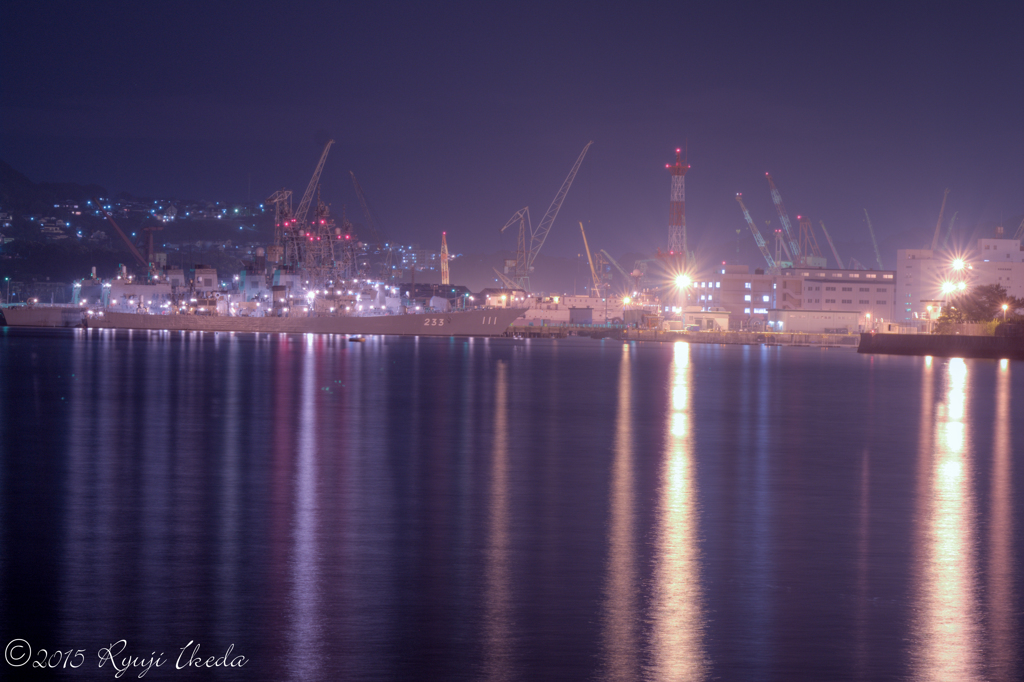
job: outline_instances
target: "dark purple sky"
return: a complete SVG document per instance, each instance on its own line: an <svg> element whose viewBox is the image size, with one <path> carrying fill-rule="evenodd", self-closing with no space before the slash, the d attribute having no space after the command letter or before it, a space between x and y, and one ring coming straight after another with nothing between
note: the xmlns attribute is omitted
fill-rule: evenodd
<svg viewBox="0 0 1024 682"><path fill-rule="evenodd" d="M1024 214L1024 6L1020 3L540 3L51 3L6 1L0 5L0 157L36 181L96 182L115 192L241 201L260 198L283 186L302 193L328 134L336 139L322 177L324 198L361 218L347 175L353 169L393 237L430 246L447 230L452 250L470 253L515 247L511 234L499 239L497 229L524 204L538 222L582 147L594 141L543 252L550 256L575 254L581 247L576 221L586 221L592 248L649 253L667 241L669 179L664 166L688 140L687 214L690 243L710 254L731 251L740 228L746 248L753 243L733 196L742 191L757 222L777 221L763 173L772 172L790 212L824 220L839 242L869 244L862 209L867 207L883 244L913 246L933 230L944 188L951 188L948 210L967 231Z"/></svg>

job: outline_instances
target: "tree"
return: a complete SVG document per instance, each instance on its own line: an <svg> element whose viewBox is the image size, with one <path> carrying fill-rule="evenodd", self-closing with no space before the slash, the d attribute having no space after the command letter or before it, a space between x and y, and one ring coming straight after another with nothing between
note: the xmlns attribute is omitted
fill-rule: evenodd
<svg viewBox="0 0 1024 682"><path fill-rule="evenodd" d="M1008 305L1007 314L1015 314L1017 310L1024 309L1024 299L1017 298L1009 295L1003 286L997 284L988 284L976 286L951 298L949 304L943 312L943 317L949 317L951 322L963 322L972 323L987 322L1002 316L1004 304Z"/></svg>

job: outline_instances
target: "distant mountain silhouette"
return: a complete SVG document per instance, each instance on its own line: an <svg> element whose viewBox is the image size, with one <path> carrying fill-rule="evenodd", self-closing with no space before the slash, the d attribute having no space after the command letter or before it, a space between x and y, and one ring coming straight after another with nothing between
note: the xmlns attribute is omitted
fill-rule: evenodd
<svg viewBox="0 0 1024 682"><path fill-rule="evenodd" d="M55 183L35 183L5 162L0 159L0 207L5 211L44 213L52 209L55 203L69 200L80 202L99 196L108 196L106 189L95 184L85 185L67 182Z"/></svg>

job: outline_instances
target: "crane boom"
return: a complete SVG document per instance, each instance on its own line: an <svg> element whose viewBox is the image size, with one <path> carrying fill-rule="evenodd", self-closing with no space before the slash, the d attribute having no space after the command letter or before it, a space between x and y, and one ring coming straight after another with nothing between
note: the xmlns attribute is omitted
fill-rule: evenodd
<svg viewBox="0 0 1024 682"><path fill-rule="evenodd" d="M299 229L303 229L306 216L312 200L314 190L318 184L321 173L330 148L334 141L333 139L327 142L321 156L317 166L295 214L296 224Z"/></svg>
<svg viewBox="0 0 1024 682"><path fill-rule="evenodd" d="M768 264L770 274L778 274L780 270L766 245L766 243L752 220L748 211L743 203L741 193L737 193L736 198L740 205L745 219L763 256Z"/></svg>
<svg viewBox="0 0 1024 682"><path fill-rule="evenodd" d="M388 240L387 236L371 208L360 185L357 180L354 172L350 171L350 174L356 194L367 220L367 226L373 239L376 243L379 249L383 249Z"/></svg>
<svg viewBox="0 0 1024 682"><path fill-rule="evenodd" d="M526 241L527 230L533 231L530 221L529 207L527 206L515 213L498 232L502 233L508 228L518 222L519 226L519 231L517 243L516 262L513 278L517 285L525 291L529 290L528 279Z"/></svg>
<svg viewBox="0 0 1024 682"><path fill-rule="evenodd" d="M605 250L601 248L600 253L604 255L612 265L618 269L621 274L625 277L628 283L630 276L612 256Z"/></svg>
<svg viewBox="0 0 1024 682"><path fill-rule="evenodd" d="M93 202L104 215L127 246L132 254L147 270L147 272L151 269L151 265L135 246L114 220L110 212L104 209L98 200L93 199Z"/></svg>
<svg viewBox="0 0 1024 682"><path fill-rule="evenodd" d="M954 212L949 223L941 248L944 249L947 247L949 239L953 230L958 213L959 212ZM1022 226L1024 226L1024 222L1022 222Z"/></svg>
<svg viewBox="0 0 1024 682"><path fill-rule="evenodd" d="M514 282L496 268L492 268L496 274L500 279L503 285L503 287L512 290L518 289L519 285L515 282Z"/></svg>
<svg viewBox="0 0 1024 682"><path fill-rule="evenodd" d="M876 259L880 269L884 270L880 253L876 238L874 233L872 224L866 208L864 210L870 234L876 255Z"/></svg>
<svg viewBox="0 0 1024 682"><path fill-rule="evenodd" d="M1013 238L1016 239L1020 239L1024 238L1024 221L1023 219L1015 234Z"/></svg>
<svg viewBox="0 0 1024 682"><path fill-rule="evenodd" d="M594 285L592 291L597 291L597 295L600 296L601 284L595 269L582 222L579 222L580 226L585 248L587 254Z"/></svg>
<svg viewBox="0 0 1024 682"><path fill-rule="evenodd" d="M842 269L843 267L843 262L839 256L838 252L827 230L823 221L819 221L823 232L830 247L837 264L837 268Z"/></svg>
<svg viewBox="0 0 1024 682"><path fill-rule="evenodd" d="M774 183L769 173L766 173L770 188L773 201L777 209L785 234L786 239L790 247L789 251L792 259L795 263L801 254L799 244L793 235L793 231L791 223L782 201L781 195Z"/></svg>
<svg viewBox="0 0 1024 682"><path fill-rule="evenodd" d="M948 195L950 191L948 188L944 192L941 207L931 248L932 251L936 250L941 228L941 224Z"/></svg>
<svg viewBox="0 0 1024 682"><path fill-rule="evenodd" d="M526 266L527 273L533 268L533 264L547 236L583 160L589 148L594 143L590 141L583 149L542 220L535 231L531 233L530 246L527 257Z"/></svg>

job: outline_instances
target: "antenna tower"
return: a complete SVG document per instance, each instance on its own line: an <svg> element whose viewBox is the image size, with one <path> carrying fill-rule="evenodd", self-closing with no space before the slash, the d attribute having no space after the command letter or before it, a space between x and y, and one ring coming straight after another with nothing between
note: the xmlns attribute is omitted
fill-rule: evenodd
<svg viewBox="0 0 1024 682"><path fill-rule="evenodd" d="M670 220L668 230L668 250L670 255L679 255L685 260L688 253L685 216L685 175L691 166L682 157L682 148L677 148L675 165L666 164L666 168L670 171L671 177L670 206Z"/></svg>

